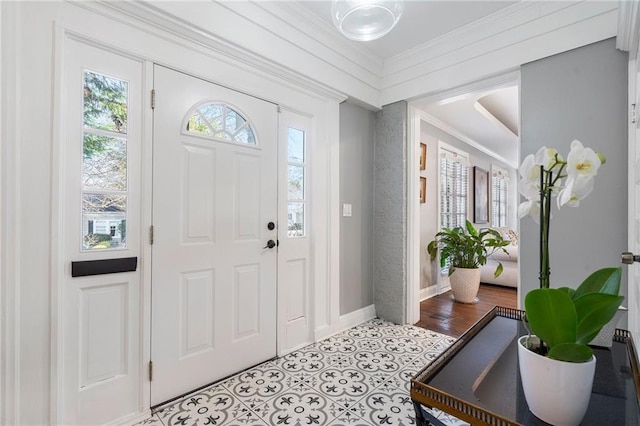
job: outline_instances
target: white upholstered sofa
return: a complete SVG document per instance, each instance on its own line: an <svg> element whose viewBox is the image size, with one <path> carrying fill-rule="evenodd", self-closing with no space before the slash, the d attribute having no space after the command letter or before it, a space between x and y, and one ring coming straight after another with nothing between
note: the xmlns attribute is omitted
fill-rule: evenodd
<svg viewBox="0 0 640 426"><path fill-rule="evenodd" d="M481 267L481 276L480 281L483 283L496 284L515 288L518 284L518 237L517 233L509 228L493 228L501 233L504 239L512 242L505 248L509 254L505 254L502 250L499 250L488 258L487 263ZM502 263L504 269L502 273L499 277L495 278L494 273L498 264L498 261Z"/></svg>

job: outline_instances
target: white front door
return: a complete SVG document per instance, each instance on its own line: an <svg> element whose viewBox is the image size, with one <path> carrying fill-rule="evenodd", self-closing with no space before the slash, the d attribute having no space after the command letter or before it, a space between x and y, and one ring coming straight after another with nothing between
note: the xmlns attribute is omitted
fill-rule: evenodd
<svg viewBox="0 0 640 426"><path fill-rule="evenodd" d="M154 70L156 101L154 115L153 194L152 299L152 346L153 378L151 384L152 406L276 356L276 247L268 247L270 241L277 242L277 230L268 223L277 221L277 106L263 101L157 65Z"/></svg>

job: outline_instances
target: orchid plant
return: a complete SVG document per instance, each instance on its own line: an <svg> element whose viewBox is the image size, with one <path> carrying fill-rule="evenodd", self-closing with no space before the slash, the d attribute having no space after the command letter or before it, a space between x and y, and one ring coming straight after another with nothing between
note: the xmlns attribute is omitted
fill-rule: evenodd
<svg viewBox="0 0 640 426"><path fill-rule="evenodd" d="M595 152L590 148L585 148L579 140L573 140L566 162L555 148L541 147L535 155L531 154L525 158L520 168L521 179L519 188L520 192L527 200L520 205L518 211L519 217L531 216L541 226L540 267L540 288L549 288L550 267L549 262L549 244L551 209L551 197L557 195L558 208L563 206L578 207L581 200L591 193L593 189L593 182L599 168L605 161L604 155ZM566 178L565 184L561 181Z"/></svg>
<svg viewBox="0 0 640 426"><path fill-rule="evenodd" d="M525 298L526 317L529 325L541 342L537 347L530 343L530 349L554 359L572 362L585 362L592 358L592 350L587 345L606 323L612 319L623 300L618 294L621 276L621 268L606 268L594 272L576 290L565 287L557 289L550 288L549 244L552 197L557 197L557 205L559 209L564 206L575 207L593 191L595 177L601 165L605 163L605 157L589 148L585 148L580 141L574 140L566 160L553 148L542 147L535 155L531 154L525 158L520 168L521 177L519 191L527 200L518 207L519 217L531 216L540 226L540 265L539 278L540 288L530 291Z"/></svg>

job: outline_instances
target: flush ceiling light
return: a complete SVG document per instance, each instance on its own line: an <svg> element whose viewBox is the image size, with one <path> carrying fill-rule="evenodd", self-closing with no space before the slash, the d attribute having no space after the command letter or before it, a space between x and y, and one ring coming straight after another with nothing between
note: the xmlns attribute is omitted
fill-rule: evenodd
<svg viewBox="0 0 640 426"><path fill-rule="evenodd" d="M369 41L377 39L387 34L397 23L404 9L404 5L402 0L332 0L332 15L333 21L336 26L347 38L358 41Z"/></svg>

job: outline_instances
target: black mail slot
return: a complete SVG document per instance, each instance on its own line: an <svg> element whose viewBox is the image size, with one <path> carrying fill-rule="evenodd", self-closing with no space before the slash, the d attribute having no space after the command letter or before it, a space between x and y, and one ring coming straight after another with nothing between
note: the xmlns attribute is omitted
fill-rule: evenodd
<svg viewBox="0 0 640 426"><path fill-rule="evenodd" d="M76 277L96 275L116 273L136 271L137 267L137 257L130 257L126 258L122 258L98 260L86 261L75 261L71 262L71 273L72 277Z"/></svg>

